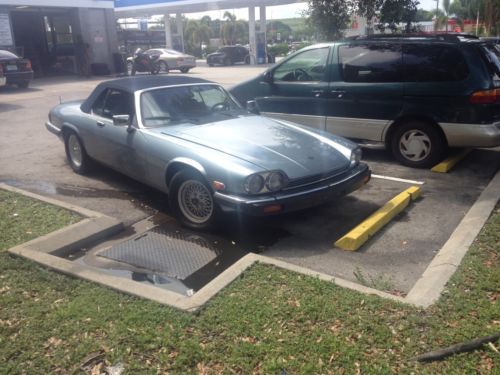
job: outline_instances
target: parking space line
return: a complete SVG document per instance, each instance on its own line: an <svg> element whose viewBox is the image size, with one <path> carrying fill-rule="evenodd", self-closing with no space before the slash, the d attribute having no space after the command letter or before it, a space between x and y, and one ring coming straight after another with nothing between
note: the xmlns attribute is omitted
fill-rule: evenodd
<svg viewBox="0 0 500 375"><path fill-rule="evenodd" d="M387 176L381 175L372 174L371 177L374 178L389 180L398 182L402 182L414 185L422 185L426 183L424 181L420 181L405 179L394 177Z"/></svg>
<svg viewBox="0 0 500 375"><path fill-rule="evenodd" d="M335 246L344 250L355 251L359 249L367 240L382 228L393 218L407 207L411 201L417 200L421 193L421 189L417 186L412 186L396 196L360 224L354 228L345 235L335 242Z"/></svg>
<svg viewBox="0 0 500 375"><path fill-rule="evenodd" d="M430 170L433 172L442 173L446 173L450 171L455 165L469 154L472 149L468 148L469 149L465 149L459 150L455 152L440 163L435 166Z"/></svg>

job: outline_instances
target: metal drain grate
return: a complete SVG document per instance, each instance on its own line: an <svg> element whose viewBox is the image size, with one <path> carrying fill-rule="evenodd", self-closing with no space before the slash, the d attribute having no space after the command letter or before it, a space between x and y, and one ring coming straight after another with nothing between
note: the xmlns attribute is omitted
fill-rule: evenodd
<svg viewBox="0 0 500 375"><path fill-rule="evenodd" d="M142 235L133 239L111 247L97 255L156 272L160 272L168 276L183 280L216 258L218 254L217 250L205 239L196 235L192 235L175 232L170 232L161 228L154 228Z"/></svg>

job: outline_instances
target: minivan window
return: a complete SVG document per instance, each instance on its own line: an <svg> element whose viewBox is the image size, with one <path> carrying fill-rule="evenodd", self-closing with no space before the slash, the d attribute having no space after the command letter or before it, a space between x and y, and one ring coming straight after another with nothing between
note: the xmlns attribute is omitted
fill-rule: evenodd
<svg viewBox="0 0 500 375"><path fill-rule="evenodd" d="M339 48L339 61L344 82L366 83L371 82L401 82L402 64L401 46L397 44L353 44L351 45L341 45Z"/></svg>
<svg viewBox="0 0 500 375"><path fill-rule="evenodd" d="M326 65L328 56L329 48L325 47L326 48L320 48L308 50L298 54L286 61L275 69L273 75L274 81L285 81L289 82L298 81L323 81L326 70Z"/></svg>
<svg viewBox="0 0 500 375"><path fill-rule="evenodd" d="M485 44L480 47L483 51L488 63L488 67L492 73L494 81L500 80L500 45L489 44Z"/></svg>
<svg viewBox="0 0 500 375"><path fill-rule="evenodd" d="M467 64L463 56L459 50L450 46L440 45L409 44L403 46L403 58L405 69L404 80L407 82L430 82L459 81L464 79L468 76L469 72Z"/></svg>

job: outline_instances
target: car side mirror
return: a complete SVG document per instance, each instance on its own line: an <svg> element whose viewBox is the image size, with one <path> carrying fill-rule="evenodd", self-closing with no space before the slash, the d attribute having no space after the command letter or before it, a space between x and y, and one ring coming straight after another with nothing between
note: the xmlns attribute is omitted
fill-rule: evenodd
<svg viewBox="0 0 500 375"><path fill-rule="evenodd" d="M271 71L265 71L267 72L263 73L263 81L269 83L273 83L273 72Z"/></svg>
<svg viewBox="0 0 500 375"><path fill-rule="evenodd" d="M260 113L260 112L258 108L257 102L254 100L249 100L248 102L247 100L246 106L247 110L252 113L259 115Z"/></svg>
<svg viewBox="0 0 500 375"><path fill-rule="evenodd" d="M113 115L112 117L113 121L113 125L118 126L128 126L131 124L130 121L130 115L126 114L122 114L124 115Z"/></svg>

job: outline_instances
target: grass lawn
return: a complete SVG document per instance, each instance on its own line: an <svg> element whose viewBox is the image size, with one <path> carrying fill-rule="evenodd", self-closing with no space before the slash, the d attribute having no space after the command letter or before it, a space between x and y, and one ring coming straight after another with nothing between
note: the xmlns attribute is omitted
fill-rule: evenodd
<svg viewBox="0 0 500 375"><path fill-rule="evenodd" d="M417 354L500 331L499 284L500 209L496 209L437 304L424 310L344 289L327 282L264 265L255 265L196 314L181 312L159 304L129 296L80 280L61 275L6 253L7 248L79 219L65 211L0 190L0 374L53 374L78 373L82 362L90 353L101 351L106 365L123 364L127 374L188 373L211 374L280 374L283 369L289 374L491 374L498 370L500 355L487 347L471 353L456 355L443 361L419 365L413 359Z"/></svg>

